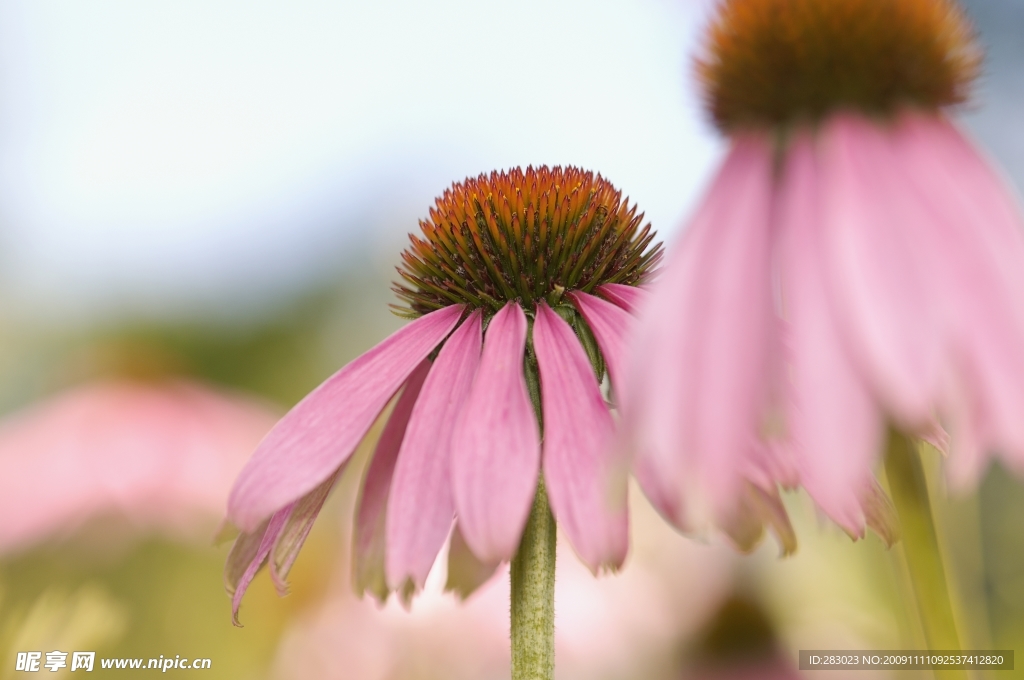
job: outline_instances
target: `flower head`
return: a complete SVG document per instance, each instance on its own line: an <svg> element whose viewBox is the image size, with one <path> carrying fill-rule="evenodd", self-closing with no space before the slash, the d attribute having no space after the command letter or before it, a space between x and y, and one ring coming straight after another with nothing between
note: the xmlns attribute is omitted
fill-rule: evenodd
<svg viewBox="0 0 1024 680"><path fill-rule="evenodd" d="M395 402L365 475L357 507L354 548L357 588L384 598L394 589L407 596L422 586L442 545L452 534L452 588L466 594L515 553L542 473L553 513L583 560L592 568L620 566L627 547L624 479L617 474L610 446L612 420L599 384L607 372L614 387L621 380L624 338L631 317L622 304L661 256L650 229L605 179L581 170L543 167L480 176L455 185L440 198L405 253L396 292L406 304L397 311L415 320L340 370L293 408L267 436L237 480L229 504L229 518L243 530L228 561L226 578L237 610L243 591L265 561L280 586L327 495L358 444L389 402Z"/></svg>
<svg viewBox="0 0 1024 680"><path fill-rule="evenodd" d="M398 271L404 282L394 289L409 307L397 311L415 317L456 303L495 314L510 300L530 309L541 299L556 306L565 291L593 292L603 284L637 285L660 257L659 247L650 248L655 236L649 224L641 228L642 218L614 186L598 175L575 168L545 168L494 172L453 185L436 202L427 220L419 222L423 237L410 236L411 245L402 255L403 265Z"/></svg>
<svg viewBox="0 0 1024 680"><path fill-rule="evenodd" d="M697 61L697 73L704 83L707 105L718 126L725 131L818 122L840 109L856 110L864 114L889 116L907 107L931 110L965 101L981 61L969 25L953 0L837 0L828 4L818 0L729 0L722 3L708 33L704 53Z"/></svg>
<svg viewBox="0 0 1024 680"><path fill-rule="evenodd" d="M995 451L1016 467L1024 462L1024 230L1017 206L997 176L941 108L960 101L976 69L977 55L962 13L948 0L727 0L712 25L708 53L698 64L713 117L734 137L727 158L658 283L639 335L635 375L625 410L636 447L640 482L666 515L685 525L685 507L698 497L717 514L730 514L751 484L759 488L800 483L833 519L856 537L871 523L887 535L891 510L871 474L889 428L941 443L948 429L952 474L963 481L975 477L987 453Z"/></svg>

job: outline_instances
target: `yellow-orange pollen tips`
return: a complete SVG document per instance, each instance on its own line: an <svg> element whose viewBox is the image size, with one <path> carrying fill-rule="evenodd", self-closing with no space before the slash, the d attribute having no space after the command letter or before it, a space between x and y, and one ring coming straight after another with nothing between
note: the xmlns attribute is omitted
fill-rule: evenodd
<svg viewBox="0 0 1024 680"><path fill-rule="evenodd" d="M696 65L710 111L720 129L764 128L818 121L835 110L846 109L886 117L905 105L930 110L964 101L980 65L980 52L973 42L973 30L954 0L721 0Z"/></svg>
<svg viewBox="0 0 1024 680"><path fill-rule="evenodd" d="M410 235L411 244L402 254L403 264L397 269L402 280L393 288L406 305L395 309L402 315L418 316L454 303L497 312L508 301L517 300L529 310L541 298L555 305L566 291L590 291L604 283L638 284L661 257L660 244L651 245L655 236L649 224L641 227L643 217L611 184L598 175L575 168L545 167L495 172L455 184L437 199L428 219L420 221L422 237Z"/></svg>

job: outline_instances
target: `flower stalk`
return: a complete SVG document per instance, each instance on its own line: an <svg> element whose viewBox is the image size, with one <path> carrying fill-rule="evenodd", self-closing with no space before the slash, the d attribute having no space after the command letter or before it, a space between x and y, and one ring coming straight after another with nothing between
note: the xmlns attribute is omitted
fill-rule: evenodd
<svg viewBox="0 0 1024 680"><path fill-rule="evenodd" d="M552 680L554 671L554 594L556 551L556 523L550 509L544 482L541 477L519 549L511 564L511 636L512 680Z"/></svg>
<svg viewBox="0 0 1024 680"><path fill-rule="evenodd" d="M902 547L911 581L918 613L929 650L959 650L960 646L951 599L934 520L924 471L916 443L904 434L890 431L885 466L891 494L902 526ZM938 678L967 678L966 672L942 670L935 673Z"/></svg>
<svg viewBox="0 0 1024 680"><path fill-rule="evenodd" d="M554 671L554 589L556 558L556 523L550 507L542 473L538 480L538 486L519 548L511 563L510 578L511 597L510 616L512 671L512 680L552 680ZM529 396L542 431L543 425L539 375L535 352L532 345L533 325L531 318L524 361L524 370Z"/></svg>

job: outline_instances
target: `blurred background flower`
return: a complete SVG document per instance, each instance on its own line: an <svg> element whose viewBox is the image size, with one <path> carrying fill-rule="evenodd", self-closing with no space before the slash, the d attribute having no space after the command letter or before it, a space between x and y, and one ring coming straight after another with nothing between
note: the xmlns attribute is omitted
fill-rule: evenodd
<svg viewBox="0 0 1024 680"><path fill-rule="evenodd" d="M49 538L78 530L90 520L107 517L134 525L141 530L158 528L176 537L208 540L223 509L225 494L244 461L275 420L275 412L252 399L220 393L197 382L177 381L150 385L122 380L80 385L11 415L0 424L0 513L6 518L0 531L0 552L7 554L22 551Z"/></svg>
<svg viewBox="0 0 1024 680"><path fill-rule="evenodd" d="M681 0L505 4L294 2L276 7L217 1L142 4L125 1L0 3L0 410L10 419L41 413L68 396L126 382L148 394L155 385L198 380L212 394L241 396L282 413L332 372L402 324L387 311L395 259L426 205L454 180L484 171L526 164L577 164L599 170L646 210L654 227L669 240L707 181L722 146L699 111L687 59L706 4ZM12 651L95 648L99 656L187 656L212 658L208 678L296 677L297 669L369 663L363 677L432 677L466 629L503 636L507 584L500 577L463 608L440 596L415 602L410 615L390 604L382 610L351 597L345 532L357 475L347 475L328 503L291 575L291 595L278 600L269 579L257 578L247 597L246 628L232 628L221 576L227 545L213 546L207 534L221 518L204 501L184 531L168 532L160 522L116 522L80 511L0 556L0 678L13 673ZM794 649L920 645L920 632L902 615L901 572L870 536L862 547L819 521L806 495L783 498L802 542L795 557L779 561L770 541L747 560L734 558L717 537L710 546L688 542L656 519L634 492L634 547L621 576L578 584L564 559L560 587L560 677L702 677L726 645L711 643L730 629L756 649L770 638L790 662ZM1024 489L999 467L991 468L973 497L937 500L959 594L959 615L970 624L964 645L1014 647L1024 642ZM962 119L1021 189L1024 186L1024 4L1019 0L965 2L989 55L974 106ZM467 673L507 670L507 658L464 656ZM759 614L727 617L729 602L746 601ZM141 425L126 409L126 432Z"/></svg>

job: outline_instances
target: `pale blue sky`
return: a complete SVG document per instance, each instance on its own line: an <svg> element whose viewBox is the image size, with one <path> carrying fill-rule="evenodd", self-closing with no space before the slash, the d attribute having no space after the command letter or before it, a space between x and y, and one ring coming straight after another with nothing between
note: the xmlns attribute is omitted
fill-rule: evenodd
<svg viewBox="0 0 1024 680"><path fill-rule="evenodd" d="M7 0L0 7L0 279L14 307L59 315L83 315L119 309L159 316L293 287L344 261L346 251L365 246L383 262L396 257L401 235L413 229L435 194L468 174L521 164L577 164L600 171L634 199L663 233L673 232L693 205L722 146L703 118L688 72L700 4L678 0L482 2L478 0L259 3L206 0L139 2L132 0Z"/></svg>
<svg viewBox="0 0 1024 680"><path fill-rule="evenodd" d="M0 3L0 305L10 313L72 319L105 312L173 316L199 308L208 311L281 295L323 278L358 257L387 267L436 194L466 175L521 164L576 164L600 171L636 200L663 236L676 234L708 179L723 145L704 118L688 68L706 0L527 0L511 3L459 0L364 2L313 0L261 4L228 0L6 0ZM1016 181L1024 185L1024 51L1024 0L968 0L990 59L966 121Z"/></svg>

